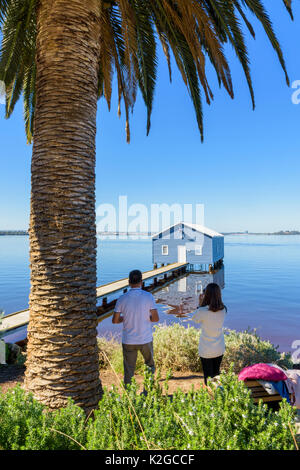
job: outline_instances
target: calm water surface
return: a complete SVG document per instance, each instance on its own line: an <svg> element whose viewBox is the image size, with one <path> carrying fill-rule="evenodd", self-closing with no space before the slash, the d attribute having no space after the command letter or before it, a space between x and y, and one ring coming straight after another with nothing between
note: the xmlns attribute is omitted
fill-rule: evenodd
<svg viewBox="0 0 300 470"><path fill-rule="evenodd" d="M225 326L239 330L256 327L261 336L280 346L280 350L290 351L293 340L300 340L300 236L270 236L238 235L225 237L225 271L218 274L221 284L223 275L225 286L223 292L224 301L229 309ZM28 307L29 282L28 236L0 236L0 307L6 314ZM138 268L143 271L152 268L151 240L99 240L97 265L98 271L98 285L126 277L131 269ZM175 282L155 294L160 306L161 321L169 323L175 321L188 325L188 318L177 314L190 312L195 306L201 286L213 280L210 276L190 275L185 278ZM111 320L107 319L100 323L98 330L100 334L120 331L120 327L111 325Z"/></svg>

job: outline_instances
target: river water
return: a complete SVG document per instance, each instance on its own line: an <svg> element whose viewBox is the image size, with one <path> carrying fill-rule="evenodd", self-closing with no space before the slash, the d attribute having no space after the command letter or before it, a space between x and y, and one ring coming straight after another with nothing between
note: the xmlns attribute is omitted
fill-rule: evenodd
<svg viewBox="0 0 300 470"><path fill-rule="evenodd" d="M212 281L224 284L223 299L228 309L225 327L241 330L254 327L263 338L269 339L283 351L292 351L292 342L300 339L300 236L233 235L225 237L225 249L224 272L219 272L216 279L206 275L192 274L171 284L155 294L160 310L161 322L181 322L185 325L189 324L188 317L181 315L191 311L195 308L201 287ZM0 307L6 314L28 307L29 279L28 236L0 236ZM143 271L152 268L151 239L137 240L99 240L97 261L98 277L98 285L110 282L125 277L131 269L137 268ZM108 318L99 324L99 334L120 333L120 327L112 324Z"/></svg>

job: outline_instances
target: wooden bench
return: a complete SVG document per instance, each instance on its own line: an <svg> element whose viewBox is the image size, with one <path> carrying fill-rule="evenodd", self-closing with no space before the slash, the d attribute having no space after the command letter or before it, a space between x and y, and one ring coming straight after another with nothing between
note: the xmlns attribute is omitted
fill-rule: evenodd
<svg viewBox="0 0 300 470"><path fill-rule="evenodd" d="M260 399L261 400L265 403L269 403L280 404L278 403L282 401L282 396L279 394L270 395L257 380L247 380L243 383L250 389L254 403L258 403ZM291 394L290 397L291 399Z"/></svg>
<svg viewBox="0 0 300 470"><path fill-rule="evenodd" d="M273 409L275 410L279 409L279 405L283 398L280 394L276 394L270 395L257 380L247 380L243 383L247 386L251 392L252 398L255 404L256 404L261 400ZM222 384L220 384L219 376L217 376L212 379L212 386L216 387ZM291 402L293 402L293 398L291 394L289 394Z"/></svg>

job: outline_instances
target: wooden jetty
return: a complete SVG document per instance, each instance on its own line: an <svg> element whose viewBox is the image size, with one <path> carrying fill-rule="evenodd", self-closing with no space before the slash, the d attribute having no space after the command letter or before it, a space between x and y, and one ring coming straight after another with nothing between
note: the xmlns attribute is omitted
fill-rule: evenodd
<svg viewBox="0 0 300 470"><path fill-rule="evenodd" d="M189 263L180 263L175 263L151 270L143 273L143 287L145 290L152 291L158 289L167 283L185 274ZM96 290L98 299L100 300L100 304L97 308L97 314L100 321L108 316L112 311L119 295L127 291L129 286L127 277L123 279L99 286ZM4 336L13 332L27 325L29 321L29 309L27 309L6 315L2 320L0 327L0 331L4 331ZM110 299L111 295L116 298Z"/></svg>

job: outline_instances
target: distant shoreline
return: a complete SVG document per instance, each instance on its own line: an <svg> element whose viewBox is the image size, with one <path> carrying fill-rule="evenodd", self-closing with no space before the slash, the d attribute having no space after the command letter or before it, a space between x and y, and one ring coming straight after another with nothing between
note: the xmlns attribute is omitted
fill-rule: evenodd
<svg viewBox="0 0 300 470"><path fill-rule="evenodd" d="M288 235L286 236L293 235L300 235L300 231L280 231L278 232L231 232L221 233L225 236L230 235L271 235L269 236L276 235Z"/></svg>
<svg viewBox="0 0 300 470"><path fill-rule="evenodd" d="M264 235L268 236L283 235L289 236L294 235L300 235L300 231L292 230L294 231L290 231L286 231L272 232L224 232L221 234L225 236L234 235ZM129 236L127 237L136 236L141 236L145 237L146 236L150 237L154 234L148 233L134 232L130 233L118 232L98 232L97 235L100 236L111 236L120 237ZM0 236L13 236L11 235L20 236L27 236L29 235L28 231L16 230L7 230L1 231L0 229Z"/></svg>
<svg viewBox="0 0 300 470"><path fill-rule="evenodd" d="M28 231L14 230L8 230L4 231L0 231L0 236L4 236L8 235L6 236L17 235L29 235Z"/></svg>

